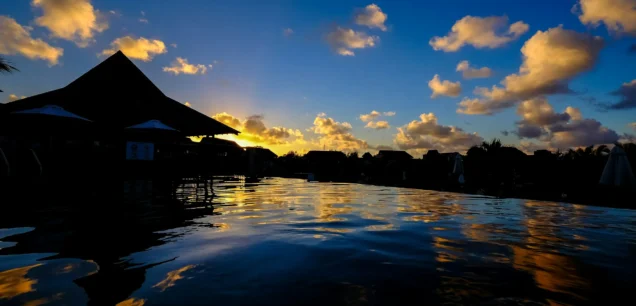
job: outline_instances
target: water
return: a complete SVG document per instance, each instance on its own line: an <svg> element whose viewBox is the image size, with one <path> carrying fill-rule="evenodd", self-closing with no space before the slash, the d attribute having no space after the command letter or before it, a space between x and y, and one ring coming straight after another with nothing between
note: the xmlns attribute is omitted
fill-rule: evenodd
<svg viewBox="0 0 636 306"><path fill-rule="evenodd" d="M500 199L420 190L351 184L309 183L302 180L268 179L254 185L241 182L216 183L214 209L177 210L155 214L153 205L107 216L114 219L104 222L91 215L68 217L69 212L50 212L33 227L0 226L0 277L0 305L6 305L192 305L415 305L428 304L553 305L610 304L628 301L636 284L636 211L512 199Z"/></svg>

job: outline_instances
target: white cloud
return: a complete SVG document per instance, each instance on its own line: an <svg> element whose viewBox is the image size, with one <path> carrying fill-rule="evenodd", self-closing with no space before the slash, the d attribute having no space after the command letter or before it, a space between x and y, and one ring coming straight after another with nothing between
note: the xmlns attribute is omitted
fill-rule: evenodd
<svg viewBox="0 0 636 306"><path fill-rule="evenodd" d="M63 54L63 49L52 46L40 39L35 39L31 37L30 30L20 25L12 18L4 16L0 16L0 54L9 55L14 55L18 54L31 59L39 59L48 61L50 65L56 65L59 59Z"/></svg>
<svg viewBox="0 0 636 306"><path fill-rule="evenodd" d="M177 44L175 43L173 43L169 45L172 46L170 47L177 48Z"/></svg>
<svg viewBox="0 0 636 306"><path fill-rule="evenodd" d="M42 16L38 17L35 21L38 26L46 27L51 32L52 36L74 42L79 47L87 47L90 43L94 42L94 35L108 29L108 24L99 11L93 8L90 0L32 0L31 5L42 10Z"/></svg>
<svg viewBox="0 0 636 306"><path fill-rule="evenodd" d="M377 129L378 130L383 129L387 129L391 127L387 121L379 121L375 122L373 121L369 121L365 126L365 128Z"/></svg>
<svg viewBox="0 0 636 306"><path fill-rule="evenodd" d="M380 116L382 114L379 112L374 110L367 114L363 114L359 116L360 120L364 122L368 122L373 120Z"/></svg>
<svg viewBox="0 0 636 306"><path fill-rule="evenodd" d="M127 56L130 58L137 59L144 61L151 61L154 57L156 55L162 54L167 52L164 42L160 40L151 40L141 37L137 39L130 36L125 36L114 40L111 44L111 49L107 49L101 52L101 55L107 56L111 55L120 50Z"/></svg>
<svg viewBox="0 0 636 306"><path fill-rule="evenodd" d="M518 107L517 112L523 119L517 123L517 129L515 132L519 138L538 139L546 146L557 149L565 149L574 147L613 143L619 139L619 135L614 131L604 126L595 119L587 119L583 117L579 109L572 107L567 107L564 113L557 113L545 98L541 97L522 102Z"/></svg>
<svg viewBox="0 0 636 306"><path fill-rule="evenodd" d="M630 82L625 83L617 90L611 93L613 95L621 97L621 100L617 103L609 105L608 108L616 110L625 109L631 109L636 108L636 78Z"/></svg>
<svg viewBox="0 0 636 306"><path fill-rule="evenodd" d="M240 120L226 112L216 114L211 117L241 132L236 138L247 140L255 144L278 145L285 145L293 142L300 143L304 142L304 136L300 130L281 127L274 127L268 128L265 124L263 115L253 115L248 117L244 120Z"/></svg>
<svg viewBox="0 0 636 306"><path fill-rule="evenodd" d="M139 21L141 23L149 24L147 23L149 23L148 19L144 18L140 18Z"/></svg>
<svg viewBox="0 0 636 306"><path fill-rule="evenodd" d="M636 36L636 1L632 0L580 0L578 6L575 6L574 9L580 9L579 20L584 24L594 26L598 26L603 22L609 31L617 33L624 33L629 35Z"/></svg>
<svg viewBox="0 0 636 306"><path fill-rule="evenodd" d="M186 58L177 57L170 67L163 67L163 71L171 73L178 75L182 73L192 75L201 74L205 74L208 68L202 64L190 64ZM212 67L212 65L209 65L210 70Z"/></svg>
<svg viewBox="0 0 636 306"><path fill-rule="evenodd" d="M463 129L452 126L446 126L438 124L438 120L434 113L425 113L420 115L420 120L414 120L402 127L398 128L398 132L395 136L394 141L398 148L403 150L428 149L435 149L443 152L458 151L465 151L472 146L480 144L484 139L476 133L466 133Z"/></svg>
<svg viewBox="0 0 636 306"><path fill-rule="evenodd" d="M506 16L494 16L482 18L480 17L467 16L457 21L452 27L451 30L445 37L434 37L428 43L436 50L442 50L446 52L454 52L466 45L471 45L476 48L497 48L517 39L529 29L528 25L521 21L516 22L507 27L508 19Z"/></svg>
<svg viewBox="0 0 636 306"><path fill-rule="evenodd" d="M287 37L288 37L294 34L294 33L293 29L289 28L287 28L283 30L283 35Z"/></svg>
<svg viewBox="0 0 636 306"><path fill-rule="evenodd" d="M464 79L483 78L487 78L492 76L492 70L487 67L478 68L470 67L470 63L465 60L459 63L456 68L456 71L461 72Z"/></svg>
<svg viewBox="0 0 636 306"><path fill-rule="evenodd" d="M366 141L357 138L353 135L350 132L352 128L351 124L346 122L338 122L333 119L328 117L325 113L320 113L314 120L313 126L309 130L320 135L319 140L320 147L325 147L329 149L334 149L344 151L358 151L363 149L367 149L370 147Z"/></svg>
<svg viewBox="0 0 636 306"><path fill-rule="evenodd" d="M472 114L491 114L513 106L520 101L548 94L563 93L571 92L568 86L568 81L580 74L593 68L604 45L603 39L586 34L564 29L560 26L546 31L539 31L526 42L522 48L523 61L518 73L506 76L501 82L504 87L494 86L490 89L481 87L475 88L475 93L482 97L478 99L463 99L457 113Z"/></svg>
<svg viewBox="0 0 636 306"><path fill-rule="evenodd" d="M385 23L387 19L387 14L384 13L378 5L374 4L370 4L363 9L359 10L355 17L355 23L359 25L363 25L372 28L377 28L383 31L387 30Z"/></svg>
<svg viewBox="0 0 636 306"><path fill-rule="evenodd" d="M383 115L386 116L392 116L396 115L396 112L390 111L388 112L384 112Z"/></svg>
<svg viewBox="0 0 636 306"><path fill-rule="evenodd" d="M433 91L431 98L435 98L439 96L443 96L456 97L461 93L461 86L459 81L453 82L447 80L441 81L439 75L435 74L433 78L428 83L429 88Z"/></svg>
<svg viewBox="0 0 636 306"><path fill-rule="evenodd" d="M379 40L379 37L375 36L370 36L363 32L357 32L351 29L347 29L338 27L332 32L327 35L327 41L338 54L344 56L354 56L355 54L351 49L362 49L370 47L374 47Z"/></svg>

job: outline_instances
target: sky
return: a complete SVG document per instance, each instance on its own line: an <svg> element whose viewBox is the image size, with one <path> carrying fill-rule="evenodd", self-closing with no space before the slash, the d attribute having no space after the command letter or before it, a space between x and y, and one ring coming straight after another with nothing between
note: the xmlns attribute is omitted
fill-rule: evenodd
<svg viewBox="0 0 636 306"><path fill-rule="evenodd" d="M406 150L418 157L433 148L441 152L466 151L470 146L496 138L530 153L537 149L564 149L620 141L636 141L636 0L476 1L286 1L238 0L234 1L72 0L4 0L0 13L0 54L21 71L0 76L0 101L6 103L64 86L120 49L167 95L242 132L239 136L224 136L241 144L268 147L277 153L323 149L363 153L386 149Z"/></svg>

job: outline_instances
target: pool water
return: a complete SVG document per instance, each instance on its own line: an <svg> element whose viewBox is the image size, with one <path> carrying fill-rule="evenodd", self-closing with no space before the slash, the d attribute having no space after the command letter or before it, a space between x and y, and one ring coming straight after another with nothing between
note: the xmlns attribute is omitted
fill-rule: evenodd
<svg viewBox="0 0 636 306"><path fill-rule="evenodd" d="M234 180L215 183L213 207L163 210L150 202L123 212L105 213L109 220L88 214L53 211L33 225L23 227L16 221L9 225L0 223L0 305L394 305L451 304L524 305L545 305L620 304L631 300L631 292L636 286L636 211L515 199L502 199L432 191L354 184L310 183L303 180L274 178L255 183Z"/></svg>

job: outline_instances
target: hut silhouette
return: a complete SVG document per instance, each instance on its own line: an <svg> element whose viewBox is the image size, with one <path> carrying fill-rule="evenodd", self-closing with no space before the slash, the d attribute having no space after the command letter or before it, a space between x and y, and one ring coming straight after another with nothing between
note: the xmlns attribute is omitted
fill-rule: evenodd
<svg viewBox="0 0 636 306"><path fill-rule="evenodd" d="M0 108L0 113L5 115L14 112L23 110L43 107L47 105L56 105L70 112L89 119L99 125L102 130L110 133L115 132L122 132L124 128L152 120L157 120L179 131L186 136L214 135L223 134L238 134L239 132L167 96L146 77L138 67L120 51L114 54L63 88L50 91L7 104Z"/></svg>

